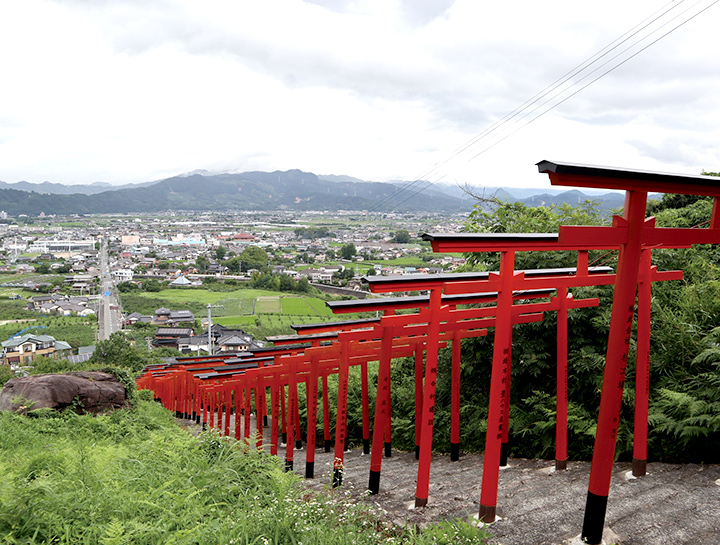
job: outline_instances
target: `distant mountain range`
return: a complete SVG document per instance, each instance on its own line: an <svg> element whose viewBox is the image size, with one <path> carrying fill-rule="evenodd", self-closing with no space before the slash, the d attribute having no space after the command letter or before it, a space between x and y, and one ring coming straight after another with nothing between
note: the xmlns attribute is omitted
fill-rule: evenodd
<svg viewBox="0 0 720 545"><path fill-rule="evenodd" d="M35 216L41 213L62 215L106 213L149 213L173 210L219 211L234 210L311 210L326 211L349 210L353 211L372 210L379 212L469 212L475 201L457 186L398 181L386 183L370 182L348 176L318 175L297 170L269 172L217 173L197 171L159 181L119 186L102 183L83 185L66 185L47 182L36 184L25 182L12 183L0 182L0 209L12 216L23 214ZM591 198L599 201L602 209L608 210L622 206L624 196L620 193L589 195L579 191L556 190L485 188L484 195L512 201L520 200L530 206L538 206L565 203L576 204Z"/></svg>

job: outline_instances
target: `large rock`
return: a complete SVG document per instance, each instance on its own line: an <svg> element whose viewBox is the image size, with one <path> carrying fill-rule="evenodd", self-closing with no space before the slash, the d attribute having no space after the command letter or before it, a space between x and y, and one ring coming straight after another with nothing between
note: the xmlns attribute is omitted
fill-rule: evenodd
<svg viewBox="0 0 720 545"><path fill-rule="evenodd" d="M73 406L78 413L86 412L95 414L123 407L126 402L126 391L124 386L114 375L107 373L106 372L72 372L61 374L44 374L12 379L7 382L0 392L0 410L23 411L49 407L60 410Z"/></svg>

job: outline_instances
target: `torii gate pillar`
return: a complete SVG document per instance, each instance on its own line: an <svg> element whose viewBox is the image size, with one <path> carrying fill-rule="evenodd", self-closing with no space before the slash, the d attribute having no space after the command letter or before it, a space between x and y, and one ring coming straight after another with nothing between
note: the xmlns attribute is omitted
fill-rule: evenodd
<svg viewBox="0 0 720 545"><path fill-rule="evenodd" d="M670 247L695 243L716 244L720 241L720 184L716 178L705 176L690 176L606 168L583 165L542 161L537 165L540 172L548 174L553 185L626 190L626 197L623 217L613 217L613 227L560 227L559 243L582 240L591 244L612 241L619 246L619 258L599 413L583 527L581 537L584 543L601 544L613 465L638 282L638 274L643 244L650 246L666 244ZM709 229L686 229L654 228L654 218L645 219L648 191L713 196L715 200Z"/></svg>

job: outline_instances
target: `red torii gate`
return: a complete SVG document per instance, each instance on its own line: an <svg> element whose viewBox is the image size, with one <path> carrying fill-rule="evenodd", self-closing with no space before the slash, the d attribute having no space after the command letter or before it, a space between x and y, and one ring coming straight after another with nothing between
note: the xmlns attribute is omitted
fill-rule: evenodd
<svg viewBox="0 0 720 545"><path fill-rule="evenodd" d="M398 310L416 308L420 311L416 315L424 324L430 303L430 296L409 296L407 297L391 297L379 299L342 301L330 301L325 304L335 313L350 313L371 311L388 313ZM459 458L460 349L460 341L464 336L462 329L457 329L452 338L452 382L451 455L451 460L456 462ZM416 408L415 449L416 459L419 458L421 428L419 424L421 414L423 390L422 378L423 372L423 354L420 345L415 354L415 404ZM497 292L454 295L442 295L441 300L442 304L453 310L459 305L486 303L496 301ZM553 290L534 290L516 294L518 300L530 299L548 296ZM386 456L391 456L390 443L386 442L385 446ZM481 311L484 317L492 317L493 311L487 310ZM484 327L492 327L493 323L487 322ZM528 314L532 309L525 309ZM366 449L365 454L370 452Z"/></svg>
<svg viewBox="0 0 720 545"><path fill-rule="evenodd" d="M612 243L619 247L617 280L614 294L609 335L598 420L583 526L581 538L592 545L601 543L613 466L638 281L643 246L684 246L690 244L720 244L720 184L718 178L639 171L546 161L537 163L539 172L548 174L553 185L625 190L626 194L623 217L614 216L612 227L593 227L561 226L559 232L560 244L587 243ZM658 228L654 226L654 218L645 219L648 191L709 196L715 198L709 227L704 229Z"/></svg>
<svg viewBox="0 0 720 545"><path fill-rule="evenodd" d="M432 448L432 439L434 415L435 383L437 372L437 342L430 335L435 331L439 331L441 316L441 300L443 289L447 294L498 291L498 302L496 312L493 370L502 366L502 372L496 372L495 388L491 388L490 422L494 413L499 425L499 436L491 444L495 485L483 487L495 498L497 494L497 475L500 459L504 412L507 407L508 388L502 390L502 386L509 378L509 355L513 312L525 305L513 307L514 292L531 290L583 285L612 284L614 275L592 273L606 273L608 269L596 270L588 268L586 259L583 267L560 269L544 269L518 272L519 278L533 285L512 285L512 272L509 281L503 279L503 274L513 270L514 253L510 253L512 260L502 259L500 274L487 272L431 275L412 275L396 277L367 277L366 281L370 284L370 290L377 293L422 290L430 290L430 303L428 323L428 348L424 382L425 390L421 423L421 441L415 506L420 507L427 505ZM371 470L370 491L378 490L379 472ZM494 498L491 511L494 519ZM488 458L488 448L486 444L486 461Z"/></svg>
<svg viewBox="0 0 720 545"><path fill-rule="evenodd" d="M434 252L461 252L544 251L579 251L578 261L583 267L587 266L589 250L596 249L608 250L614 247L608 245L589 248L587 244L581 247L575 244L563 245L559 243L559 235L552 233L526 234L486 233L461 233L457 234L429 233L423 235L423 239L430 241ZM566 469L567 457L567 312L569 308L578 308L578 302L573 300L566 287L558 288L557 383L556 418L556 470ZM650 249L643 249L644 256L641 270L645 296L638 302L639 312L647 316L648 328L640 327L638 335L638 361L649 357L649 339L650 291L652 282L682 279L682 271L658 271L650 262ZM643 383L646 387L636 389L636 408L635 447L637 459L633 467L634 476L641 476L645 474L647 438L647 393L647 365L638 370L638 384ZM503 433L507 435L507 423L505 419ZM502 466L505 453L501 451L501 464ZM507 445L505 436L502 446Z"/></svg>
<svg viewBox="0 0 720 545"><path fill-rule="evenodd" d="M381 449L384 441L386 457L391 455L389 435L390 417L390 365L391 355L386 352L397 332L409 327L421 328L424 333L429 322L430 310L430 297L421 297L394 298L374 300L331 302L325 303L337 313L382 310L387 313L381 318L383 343L381 347L380 364L378 375L378 389L375 408L375 418L369 487L371 493L378 494L382 460ZM493 308L457 310L456 305L491 301L495 298L495 294L479 293L450 298L445 301L450 310L443 310L440 314L440 320L446 320L445 326L438 326L438 340L452 340L455 346L460 338L486 335L486 327L494 327ZM418 367L422 369L422 359L420 354L416 351L416 412L422 405L422 388L418 389ZM538 321L543 316L529 305L525 305L526 316L517 317L516 322ZM401 308L419 308L419 313L407 315L394 315L388 313ZM432 345L429 340L426 344L426 350L429 355L433 350L437 359L438 342ZM459 413L453 419L453 430L459 430ZM416 441L420 427L416 426ZM530 298L534 295L528 293L524 298ZM459 390L456 394L459 408ZM459 371L455 375L459 384Z"/></svg>
<svg viewBox="0 0 720 545"><path fill-rule="evenodd" d="M366 319L362 319L331 322L324 322L312 324L290 325L302 338L303 335L335 331L340 332L345 332L364 328L373 327L381 322L379 318L370 318ZM367 373L367 361L361 361L361 376L363 435L363 454L369 454L369 389ZM324 422L329 422L329 408L327 396L323 396L323 417ZM329 427L325 427L325 451L329 453L331 449ZM323 386L324 393L328 388L326 376L324 377Z"/></svg>
<svg viewBox="0 0 720 545"><path fill-rule="evenodd" d="M365 363L374 359L379 359L383 368L388 367L390 359L410 355L417 350L413 346L422 347L425 343L425 328L414 322L426 323L426 319L420 314L397 316L384 316L382 326L352 332L348 331L371 322L379 322L375 319L310 325L305 331L347 330L338 333L338 340L349 339L356 341L365 341L364 346L358 346L364 354L364 359L347 346L335 347L322 347L316 348L329 356L334 354L344 362L347 358ZM338 397L338 431L336 437L336 462L334 484L338 485L341 481L338 464L342 465L344 437L344 420L347 382L347 378L341 366L340 391ZM459 328L464 330L462 336L471 336L484 335L487 330L481 329L493 324L486 319L480 321L472 320L475 316L468 315L466 311L459 311L458 317L465 319ZM428 297L376 301L372 303L377 311L381 306L387 313L389 303L395 308L415 308L428 305ZM381 384L376 405L376 429L384 430L389 424L389 414L383 413L380 407L384 404L389 405L389 399L380 399L384 388ZM488 294L472 294L454 298L456 304L484 301L488 299ZM351 303L356 309L344 304L336 312L357 312L361 310L357 307L366 303L361 301L339 303ZM441 333L441 340L457 336L457 326ZM364 417L364 439L368 437L367 417ZM410 352L402 352L402 346L409 346ZM303 356L308 356L313 349L308 349ZM379 453L380 449L375 444L374 453ZM394 319L396 323L388 324L387 319ZM383 432L374 437L383 438ZM367 408L364 402L364 416ZM386 443L386 454L389 447ZM309 401L313 398L310 393ZM333 303L327 305L333 307Z"/></svg>

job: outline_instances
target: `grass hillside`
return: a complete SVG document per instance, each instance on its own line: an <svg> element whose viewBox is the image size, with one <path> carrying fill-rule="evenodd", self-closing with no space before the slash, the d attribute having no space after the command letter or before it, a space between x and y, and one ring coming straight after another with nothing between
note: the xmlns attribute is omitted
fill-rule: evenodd
<svg viewBox="0 0 720 545"><path fill-rule="evenodd" d="M281 460L209 432L195 436L177 426L171 414L152 401L138 401L134 408L96 417L40 410L28 416L0 412L0 533L2 543L13 544L297 544L454 543L483 543L488 534L463 522L453 522L421 531L396 527L382 521L379 512L364 503L354 505L347 502L341 492L309 493L295 474L283 472Z"/></svg>

